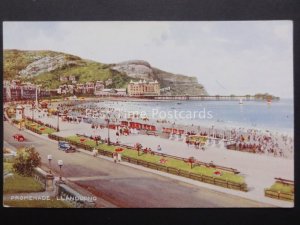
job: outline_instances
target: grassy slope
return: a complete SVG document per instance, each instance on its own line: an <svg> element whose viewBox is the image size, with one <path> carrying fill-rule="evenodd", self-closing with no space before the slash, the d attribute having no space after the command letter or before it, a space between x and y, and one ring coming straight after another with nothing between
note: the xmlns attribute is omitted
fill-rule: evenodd
<svg viewBox="0 0 300 225"><path fill-rule="evenodd" d="M37 60L33 57L40 56L44 57L47 56L54 56L58 54L64 54L66 59L75 60L80 65L72 65L57 69L53 71L40 74L34 78L30 79L23 78L23 80L32 81L36 83L40 84L48 88L57 88L61 84L59 80L59 76L65 76L74 75L79 83L84 83L89 81L93 81L100 80L104 81L110 78L113 80L113 85L109 86L109 88L122 88L126 87L130 79L129 77L116 71L110 70L109 65L87 60L84 60L76 56L69 55L67 54L49 51L30 51L8 50L4 50L4 79L10 80L15 79L19 71L25 68L29 64Z"/></svg>
<svg viewBox="0 0 300 225"><path fill-rule="evenodd" d="M3 192L4 194L13 193L35 192L37 192L44 191L44 190L43 186L32 177L27 177L21 176L15 173L14 173L13 177L6 178L4 182L3 188ZM12 172L12 163L8 163L4 162L4 171L8 171Z"/></svg>

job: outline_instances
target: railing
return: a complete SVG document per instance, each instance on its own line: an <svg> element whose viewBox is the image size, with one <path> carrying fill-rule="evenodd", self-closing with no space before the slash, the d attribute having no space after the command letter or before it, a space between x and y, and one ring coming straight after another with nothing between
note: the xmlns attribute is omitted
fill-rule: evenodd
<svg viewBox="0 0 300 225"><path fill-rule="evenodd" d="M131 163L160 171L166 172L172 174L177 175L195 180L196 180L207 183L228 188L248 192L247 185L244 183L241 184L225 180L215 177L208 176L194 173L172 167L170 167L137 159L132 158L127 156L122 156L122 160Z"/></svg>
<svg viewBox="0 0 300 225"><path fill-rule="evenodd" d="M290 201L294 201L294 194L290 193L283 193L279 191L278 192L270 190L271 189L265 189L265 196L272 198L283 200Z"/></svg>
<svg viewBox="0 0 300 225"><path fill-rule="evenodd" d="M294 181L286 179L280 178L275 177L275 180L281 183L285 184L289 184L294 185Z"/></svg>
<svg viewBox="0 0 300 225"><path fill-rule="evenodd" d="M49 174L40 168L39 167L35 167L37 168L34 168L34 172L33 175L35 179L36 180L43 185L43 188L46 189L47 187L47 180L52 179L52 180L54 179L53 175Z"/></svg>

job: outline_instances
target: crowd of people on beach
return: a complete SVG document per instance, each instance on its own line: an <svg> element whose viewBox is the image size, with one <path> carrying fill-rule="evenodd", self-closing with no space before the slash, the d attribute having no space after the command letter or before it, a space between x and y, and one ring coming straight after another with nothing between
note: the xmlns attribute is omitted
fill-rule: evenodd
<svg viewBox="0 0 300 225"><path fill-rule="evenodd" d="M236 143L236 147L240 150L247 149L251 149L257 153L262 153L276 156L285 157L289 155L293 154L293 138L282 134L280 135L269 131L267 132L263 132L258 130L250 129L244 131L240 128L241 129L235 129L231 130L231 135L233 139Z"/></svg>

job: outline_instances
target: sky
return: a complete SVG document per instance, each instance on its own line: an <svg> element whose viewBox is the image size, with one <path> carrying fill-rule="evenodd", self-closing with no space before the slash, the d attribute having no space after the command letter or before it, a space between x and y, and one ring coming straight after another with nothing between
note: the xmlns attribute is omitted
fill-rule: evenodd
<svg viewBox="0 0 300 225"><path fill-rule="evenodd" d="M95 60L104 63L115 63L136 59L148 61L152 66L173 73L197 77L199 83L203 84L209 94L216 95L244 94L269 93L284 98L293 98L293 21L226 21L170 22L134 22L116 21L114 22L3 22L3 43L4 49L36 50L50 50L63 52L76 55L82 58Z"/></svg>

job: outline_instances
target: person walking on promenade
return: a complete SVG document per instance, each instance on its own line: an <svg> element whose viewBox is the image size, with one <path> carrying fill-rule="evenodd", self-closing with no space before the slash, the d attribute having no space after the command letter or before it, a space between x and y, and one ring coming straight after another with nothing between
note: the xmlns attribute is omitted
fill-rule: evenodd
<svg viewBox="0 0 300 225"><path fill-rule="evenodd" d="M93 151L93 155L95 158L98 154L98 152L96 148L94 148Z"/></svg>
<svg viewBox="0 0 300 225"><path fill-rule="evenodd" d="M160 145L158 145L157 150L158 151L162 151L162 149Z"/></svg>
<svg viewBox="0 0 300 225"><path fill-rule="evenodd" d="M117 162L117 153L115 151L113 154L113 158L115 163Z"/></svg>
<svg viewBox="0 0 300 225"><path fill-rule="evenodd" d="M189 148L190 141L187 139L186 140L186 143Z"/></svg>
<svg viewBox="0 0 300 225"><path fill-rule="evenodd" d="M119 153L117 153L117 161L120 162L121 162L121 154Z"/></svg>

